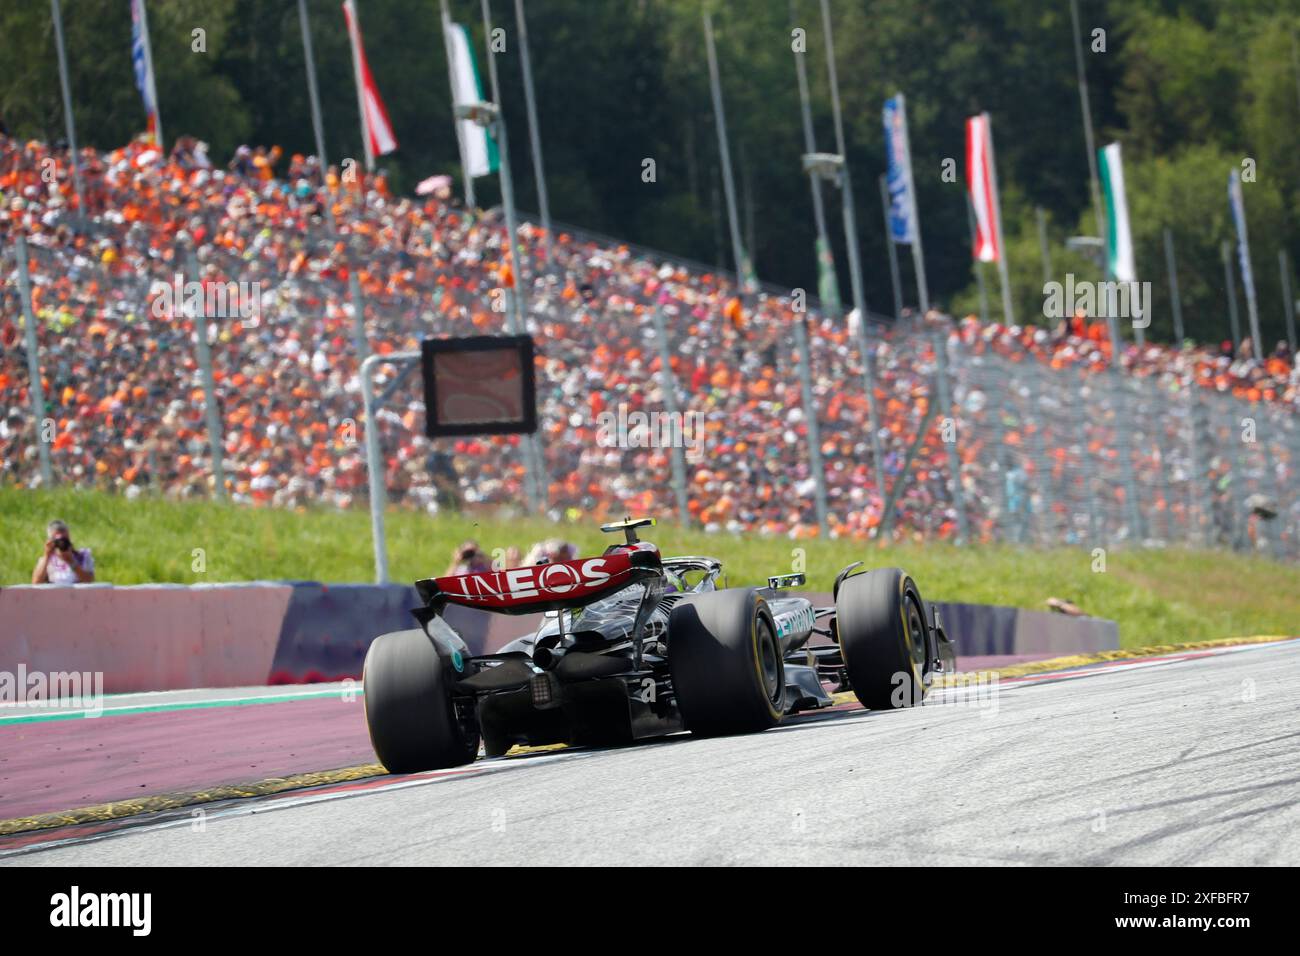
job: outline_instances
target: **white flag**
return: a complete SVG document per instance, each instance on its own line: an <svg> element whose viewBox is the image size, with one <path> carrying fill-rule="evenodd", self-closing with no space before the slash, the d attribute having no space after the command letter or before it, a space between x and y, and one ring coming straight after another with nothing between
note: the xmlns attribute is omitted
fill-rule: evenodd
<svg viewBox="0 0 1300 956"><path fill-rule="evenodd" d="M458 107L486 100L467 27L444 20L444 26L448 40L453 101ZM461 142L467 175L474 178L485 176L498 170L497 146L494 138L486 128L469 119L456 120L457 132Z"/></svg>
<svg viewBox="0 0 1300 956"><path fill-rule="evenodd" d="M1133 282L1137 281L1133 246L1127 202L1120 144L1115 142L1100 150L1101 166L1100 170L1107 214L1107 231L1106 244L1110 274L1118 281Z"/></svg>

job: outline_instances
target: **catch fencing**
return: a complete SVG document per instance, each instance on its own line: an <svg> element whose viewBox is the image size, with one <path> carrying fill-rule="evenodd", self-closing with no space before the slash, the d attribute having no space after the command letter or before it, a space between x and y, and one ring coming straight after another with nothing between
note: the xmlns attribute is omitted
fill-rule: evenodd
<svg viewBox="0 0 1300 956"><path fill-rule="evenodd" d="M803 313L792 311L793 290L764 285L746 295L741 319L722 315L736 285L727 273L566 226L548 262L532 239L522 286L530 332L540 341L540 496L546 512L557 518L655 510L715 530L788 532L818 526L817 498L824 495L830 534L991 541L1040 546L1186 543L1300 558L1300 430L1293 407L1213 393L1164 366L1148 375L1053 366L1015 346L963 341L951 324L889 323L872 314L860 336L808 296ZM206 280L257 285L257 315L232 336L219 320L208 328L222 411L225 469L235 490L270 471L269 503L354 502L364 491L359 434L336 440L350 422L363 429L359 392L348 384L360 364L345 330L357 305L343 273L354 264L374 278L362 305L371 348L409 348L422 337L504 331L505 307L485 238L441 272L407 249L382 245L374 236L343 241L313 227L277 254L204 245L198 255ZM157 493L210 493L211 462L201 415L192 415L201 381L189 327L150 308L158 285L189 271L183 254L152 255L148 270L124 270L99 250L29 245L31 275L41 300L37 323L51 419L69 418L64 388L110 394L129 367L121 353L169 366L151 369L145 398L129 402L111 428L87 422L74 449L54 448L55 480L121 488L117 472L132 462ZM485 438L470 455L424 440L418 379L390 366L378 378L390 406L376 416L388 467L383 479L389 499L417 506L517 506L522 499L525 444ZM287 450L250 453L231 411L260 390L321 420L334 477L300 475L303 456ZM687 461L688 449L596 444L596 414L619 406L698 415L705 429L704 457ZM3 345L7 406L26 406L26 347L21 335ZM0 247L4 319L22 328L17 262L9 242ZM5 480L35 484L37 428L29 421L24 449L6 467ZM149 436L121 455L122 420L144 422ZM92 322L116 332L112 346L85 347ZM347 343L330 347L319 372L313 355L331 335ZM311 272L302 261L331 257L339 267ZM807 324L807 350L798 347L793 321ZM810 447L810 394L820 456ZM85 469L99 459L112 463L108 475ZM166 346L145 356L146 338Z"/></svg>

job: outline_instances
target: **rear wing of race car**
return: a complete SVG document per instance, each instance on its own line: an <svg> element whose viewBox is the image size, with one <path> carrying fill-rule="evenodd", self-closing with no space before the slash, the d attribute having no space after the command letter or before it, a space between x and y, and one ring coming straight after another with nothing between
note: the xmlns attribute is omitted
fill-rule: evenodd
<svg viewBox="0 0 1300 956"><path fill-rule="evenodd" d="M591 604L639 582L663 578L664 572L659 550L647 541L612 546L601 556L497 571L423 579L416 582L416 589L426 606L424 615L439 614L448 603L511 615L570 609Z"/></svg>

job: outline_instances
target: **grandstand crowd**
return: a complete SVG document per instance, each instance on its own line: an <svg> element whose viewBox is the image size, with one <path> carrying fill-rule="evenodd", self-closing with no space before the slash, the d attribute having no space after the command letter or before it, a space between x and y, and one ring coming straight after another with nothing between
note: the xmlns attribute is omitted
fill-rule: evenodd
<svg viewBox="0 0 1300 956"><path fill-rule="evenodd" d="M573 231L547 238L526 222L511 257L498 212L466 208L446 195L394 196L382 176L346 183L311 157L246 146L222 167L190 136L163 153L143 139L109 152L82 151L80 170L86 209L77 209L67 149L0 136L0 482L30 486L40 482L13 238L25 232L56 483L100 487L126 495L209 496L212 482L193 317L159 295L196 258L204 283L236 283L257 301L251 315L209 322L229 493L236 501L279 506L361 506L365 502L364 428L349 279L358 272L368 347L379 353L413 349L428 335L504 332L501 289L524 291L529 331L537 338L540 437L551 513L570 520L675 511L668 449L601 447L596 416L610 408L657 410L664 406L653 311L661 308L670 331L672 367L683 407L703 414L707 432L705 456L687 464L689 511L703 528L805 537L818 533L789 297L739 294L728 276ZM981 359L1062 385L1059 393L1008 397L956 375L953 392L962 485L971 535L985 539L1007 534L1009 515L1053 522L1059 539L1080 538L1079 500L1096 493L1122 504L1133 488L1114 478L1122 453L1148 488L1164 490L1153 509L1187 523L1210 520L1210 504L1168 491L1169 480L1220 482L1233 466L1206 453L1198 463L1176 438L1198 428L1208 438L1218 418L1140 438L1110 390L1116 378L1104 322L1077 317L1051 329L930 316L870 331L883 475L875 474L859 338L850 321L812 311L808 317L832 534L865 537L877 527L933 395L938 346L952 368ZM517 438L426 439L418 385L412 380L379 415L390 498L421 509L517 506L525 499L523 460ZM1284 344L1263 358L1223 345L1127 345L1118 357L1119 376L1158 397L1236 398L1293 414L1300 401L1300 380ZM896 507L893 534L950 540L959 530L942 430L932 427L917 452ZM1296 449L1285 442L1274 447L1262 486L1295 478ZM1099 464L1094 484L1079 488L1083 456ZM383 366L380 387L401 369Z"/></svg>

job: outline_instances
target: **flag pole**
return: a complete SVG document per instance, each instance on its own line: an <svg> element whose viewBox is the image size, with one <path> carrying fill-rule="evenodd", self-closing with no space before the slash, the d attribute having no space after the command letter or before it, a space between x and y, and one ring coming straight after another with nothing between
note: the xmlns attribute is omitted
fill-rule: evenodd
<svg viewBox="0 0 1300 956"><path fill-rule="evenodd" d="M299 17L303 40L311 110L326 208L326 219L332 242L339 236L333 209L333 198L330 194L328 179L329 166L325 148L322 114L317 85L311 36L305 0L298 0ZM358 365L369 355L369 349L365 331L364 301L354 257L345 249L345 258L348 268L349 292L353 302L353 337Z"/></svg>
<svg viewBox="0 0 1300 956"><path fill-rule="evenodd" d="M710 13L706 10L703 15L711 93L722 168L723 182L738 289L742 293L746 290L747 272L739 225L734 181L726 128L726 121L722 96Z"/></svg>
<svg viewBox="0 0 1300 956"><path fill-rule="evenodd" d="M827 50L828 79L838 155L841 159L841 172L842 211L854 304L859 316L864 346L867 314L861 267L860 250L858 244L854 206L852 198L850 169L847 157L834 54L832 25L828 0L821 0L820 4ZM869 395L869 403L874 409L874 397ZM882 463L877 455L876 467Z"/></svg>
<svg viewBox="0 0 1300 956"><path fill-rule="evenodd" d="M980 308L980 319L982 324L987 325L989 321L988 306L988 298L983 269L983 264L977 256L972 256L972 264L978 288ZM975 215L969 191L965 193L965 198L968 217L968 224L971 246L973 250L978 237Z"/></svg>
<svg viewBox="0 0 1300 956"><path fill-rule="evenodd" d="M1176 345L1181 349L1184 341L1184 331L1180 292L1177 273L1172 231L1167 227L1163 230L1164 236L1164 242L1170 293Z"/></svg>
<svg viewBox="0 0 1300 956"><path fill-rule="evenodd" d="M1098 231L1098 236L1104 240L1107 234L1101 198L1096 157L1095 138L1093 128L1085 69L1077 0L1070 0L1070 6L1074 43L1077 79L1084 125L1085 143L1089 166L1091 198Z"/></svg>
<svg viewBox="0 0 1300 956"><path fill-rule="evenodd" d="M155 130L154 128L155 144L160 151L164 151L164 138L161 117L161 111L156 91L156 85L151 48L151 43L148 24L146 0L139 0L141 36L146 67L147 77L146 83L154 110Z"/></svg>
<svg viewBox="0 0 1300 956"><path fill-rule="evenodd" d="M78 206L78 218L83 221L87 218L87 214L79 169L80 163L71 98L70 84L61 18L59 0L51 0L52 19L54 26L66 130L71 160L71 169L75 194Z"/></svg>
<svg viewBox="0 0 1300 956"><path fill-rule="evenodd" d="M820 536L829 536L829 516L824 464L821 455L821 442L811 367L811 352L805 313L795 313L794 328L798 355L802 407L806 422L810 474L814 481L814 508ZM722 166L723 180L735 264L738 291L742 296L747 288L751 271L746 262L740 232L734 184L726 128L726 121L710 13L706 9L703 15L712 101Z"/></svg>
<svg viewBox="0 0 1300 956"><path fill-rule="evenodd" d="M1241 267L1242 282L1246 297L1250 331L1254 352L1253 357L1257 360L1263 360L1262 342L1252 264L1251 265L1247 222L1239 172L1233 168L1230 178L1231 190L1236 214L1238 237L1238 249Z"/></svg>
<svg viewBox="0 0 1300 956"><path fill-rule="evenodd" d="M528 313L524 278L523 257L519 252L519 239L508 145L507 130L501 103L498 71L493 48L490 0L481 0L481 7L493 103L497 109L495 127L499 157L498 171L506 221L506 245L503 252L509 255L513 278L513 288L509 297L511 308L509 315L510 331L514 334L526 334L525 317ZM548 484L540 432L523 436L521 443L526 475L526 483L532 486L535 507L544 514L548 504Z"/></svg>
<svg viewBox="0 0 1300 956"><path fill-rule="evenodd" d="M325 205L326 219L331 235L337 235L337 225L334 218L332 198L329 193L328 176L329 167L324 138L322 113L317 83L311 34L305 0L298 0L298 7L309 93L309 100L317 153L320 166L321 187L326 200Z"/></svg>
<svg viewBox="0 0 1300 956"><path fill-rule="evenodd" d="M1284 305L1284 315L1286 323L1287 340L1291 354L1293 368L1296 362L1295 354L1297 346L1295 315L1295 304L1292 296L1291 277L1287 253L1285 249L1279 249L1279 264Z"/></svg>
<svg viewBox="0 0 1300 956"><path fill-rule="evenodd" d="M998 264L1002 290L1004 316L1007 326L1014 325L1014 319L1007 263L1007 251L1004 240L1003 227L1003 216L1001 208L991 118L988 112L983 112L982 116L984 120L986 135L986 158L993 203L996 214L996 235L998 247Z"/></svg>
<svg viewBox="0 0 1300 956"><path fill-rule="evenodd" d="M1240 350L1242 339L1241 335L1234 274L1231 259L1231 241L1222 241L1221 246L1221 255L1223 260L1225 272L1225 283L1228 301L1231 339L1235 352Z"/></svg>
<svg viewBox="0 0 1300 956"><path fill-rule="evenodd" d="M363 78L361 68L359 18L355 0L344 0L348 12L347 25L353 64L353 68L366 170L368 174L374 174L375 162L367 119Z"/></svg>
<svg viewBox="0 0 1300 956"><path fill-rule="evenodd" d="M916 185L913 175L910 148L910 138L904 94L900 92L896 95L902 120L902 133L905 156L906 173L908 182L909 210L914 232L911 248L918 289L919 310L922 319L930 310L928 286L923 255L921 231L916 193Z"/></svg>
<svg viewBox="0 0 1300 956"><path fill-rule="evenodd" d="M475 196L473 178L470 173L464 142L461 132L461 121L456 116L456 93L455 64L451 34L451 21L448 6L448 0L440 0L441 5L442 27L449 73L449 88L453 121L462 171L463 188L466 206L472 208L475 204Z"/></svg>
<svg viewBox="0 0 1300 956"><path fill-rule="evenodd" d="M1300 48L1297 44L1296 34L1293 28L1290 34L1292 53L1292 57L1293 73L1297 89L1297 94L1298 102L1300 102Z"/></svg>
<svg viewBox="0 0 1300 956"><path fill-rule="evenodd" d="M1045 210L1040 206L1036 206L1035 210L1043 272L1044 285L1052 281L1052 269Z"/></svg>
<svg viewBox="0 0 1300 956"><path fill-rule="evenodd" d="M43 488L48 488L54 483L50 454L51 447L46 426L46 409L40 363L40 350L32 301L29 268L29 255L25 234L20 227L15 232L14 238L19 295L23 317L25 346L29 373L29 395Z"/></svg>
<svg viewBox="0 0 1300 956"><path fill-rule="evenodd" d="M828 0L820 0L820 4L826 48L828 79L838 154L840 158L840 180L842 212L854 305L859 319L858 336L863 365L864 389L867 402L873 461L873 477L877 492L883 501L886 491L883 475L883 455L879 435L879 423L875 393L875 352L868 339L867 326L868 319L857 232L849 162L847 157L833 42L833 30Z"/></svg>
<svg viewBox="0 0 1300 956"><path fill-rule="evenodd" d="M886 174L881 174L878 179L884 215L885 243L887 247L889 260L891 281L894 303L894 314L896 319L901 318L903 307L899 263L895 244L893 240L890 217L891 201Z"/></svg>
<svg viewBox="0 0 1300 956"><path fill-rule="evenodd" d="M832 248L829 238L820 178L816 171L808 170L812 197L814 217L818 238L816 248L819 284L824 270L829 279L828 285L835 290L838 305L838 282ZM816 144L812 118L804 52L795 50L794 54L801 108L801 118L806 154L816 154ZM830 303L822 296L823 311L831 318L840 319L840 314L830 315ZM794 0L791 0L791 21L795 20Z"/></svg>
<svg viewBox="0 0 1300 956"><path fill-rule="evenodd" d="M498 74L492 42L492 30L489 0L481 0L492 100L497 109L496 127L499 156L499 176L508 234L505 252L509 254L514 275L514 289L511 314L514 325L512 332L517 334L525 332L524 317L527 313L527 304L524 300L522 257L517 255L518 237L517 218L508 150L506 127L501 101Z"/></svg>
<svg viewBox="0 0 1300 956"><path fill-rule="evenodd" d="M526 19L522 0L515 0L515 10L519 36L519 41L526 109L535 179L541 220L544 233L544 247L547 260L550 260L552 245L552 227L535 98L535 94L527 36Z"/></svg>

